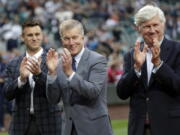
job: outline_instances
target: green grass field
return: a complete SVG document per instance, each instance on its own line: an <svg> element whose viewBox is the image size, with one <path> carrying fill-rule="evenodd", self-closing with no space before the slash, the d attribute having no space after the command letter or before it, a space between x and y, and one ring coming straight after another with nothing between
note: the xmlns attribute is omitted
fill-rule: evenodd
<svg viewBox="0 0 180 135"><path fill-rule="evenodd" d="M8 135L8 133L0 133L0 135Z"/></svg>
<svg viewBox="0 0 180 135"><path fill-rule="evenodd" d="M127 124L128 124L127 120L112 120L112 125L114 133L114 135L127 135ZM0 135L9 135L6 133L0 133Z"/></svg>
<svg viewBox="0 0 180 135"><path fill-rule="evenodd" d="M127 129L128 121L126 120L112 120L112 125L114 133L114 135L127 135Z"/></svg>

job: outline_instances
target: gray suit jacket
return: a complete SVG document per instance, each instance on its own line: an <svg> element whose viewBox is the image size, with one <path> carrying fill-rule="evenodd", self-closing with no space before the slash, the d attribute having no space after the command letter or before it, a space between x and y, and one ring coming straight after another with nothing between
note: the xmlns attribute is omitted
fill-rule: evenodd
<svg viewBox="0 0 180 135"><path fill-rule="evenodd" d="M78 135L112 135L112 131L110 122L108 114L106 96L107 79L106 68L106 58L98 54L87 49L86 48L78 65L77 70L71 81L68 81L66 76L63 72L61 66L58 70L58 75L56 80L52 83L48 82L47 92L47 96L50 102L56 104L62 98L64 105L66 117L66 122L65 131L64 135L70 135L72 127L72 123L74 123Z"/></svg>

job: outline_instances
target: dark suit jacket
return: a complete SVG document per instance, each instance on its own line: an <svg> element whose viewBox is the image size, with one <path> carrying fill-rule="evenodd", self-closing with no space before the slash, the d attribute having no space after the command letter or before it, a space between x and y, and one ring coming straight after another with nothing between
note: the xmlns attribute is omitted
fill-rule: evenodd
<svg viewBox="0 0 180 135"><path fill-rule="evenodd" d="M126 54L124 61L125 62L124 67L125 71L117 86L117 93L120 98L125 99L130 98L130 109L129 118L128 135L143 135L144 122L146 116L146 112L148 112L151 126L152 130L152 135L180 135L180 127L179 129L180 121L180 44L176 42L165 39L162 41L160 56L164 63L156 73L152 73L149 85L147 85L147 67L145 62L141 70L142 73L140 78L137 77L134 71L133 64L134 66L133 55L133 50Z"/></svg>
<svg viewBox="0 0 180 135"><path fill-rule="evenodd" d="M62 135L71 135L72 123L74 123L78 135L112 135L112 131L107 108L106 92L107 84L107 74L106 70L107 70L106 65L107 63L105 57L87 49L85 49L77 68L76 72L73 77L71 81L68 81L66 76L63 72L61 67L58 68L58 75L56 80L53 84L48 84L47 95L50 102L54 103L58 103L61 97L63 101L64 105L65 112L66 118L65 133Z"/></svg>
<svg viewBox="0 0 180 135"><path fill-rule="evenodd" d="M30 97L31 89L28 81L22 88L18 88L18 80L20 63L25 55L21 56L16 58L11 61L7 66L5 73L6 78L5 79L4 93L6 98L9 100L13 100L12 117L13 115L10 127L10 135L24 135L29 123L30 109ZM42 72L41 74L37 76L33 76L35 82L34 95L34 105L36 121L38 127L42 135L60 135L61 133L61 115L60 108L59 106L50 104L47 99L45 89L46 91L46 75L48 70L47 69L45 59L46 55L45 51L42 56L42 60L41 67Z"/></svg>

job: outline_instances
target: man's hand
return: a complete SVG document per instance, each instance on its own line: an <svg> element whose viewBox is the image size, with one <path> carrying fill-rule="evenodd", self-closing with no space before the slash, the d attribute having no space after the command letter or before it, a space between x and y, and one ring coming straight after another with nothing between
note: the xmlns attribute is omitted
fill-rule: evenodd
<svg viewBox="0 0 180 135"><path fill-rule="evenodd" d="M26 82L28 77L30 73L30 72L27 67L27 63L28 61L27 57L24 57L20 65L20 70L19 68L20 75L20 79L22 82Z"/></svg>
<svg viewBox="0 0 180 135"><path fill-rule="evenodd" d="M27 67L30 72L34 75L37 75L41 73L41 68L40 67L42 59L40 58L37 59L34 57L30 58L28 58Z"/></svg>
<svg viewBox="0 0 180 135"><path fill-rule="evenodd" d="M153 46L151 46L151 49L150 47L152 54L152 60L151 60L154 65L155 67L156 65L156 67L160 65L161 61L160 56L160 44L158 40L157 39L153 39Z"/></svg>
<svg viewBox="0 0 180 135"><path fill-rule="evenodd" d="M134 66L135 70L140 71L143 64L144 64L146 57L147 47L148 49L147 45L144 45L144 47L142 51L140 49L140 42L138 41L136 41L134 49L134 62L135 60Z"/></svg>
<svg viewBox="0 0 180 135"><path fill-rule="evenodd" d="M48 69L48 74L51 75L56 75L56 69L58 65L58 54L54 49L50 48L47 54L46 58L46 62Z"/></svg>
<svg viewBox="0 0 180 135"><path fill-rule="evenodd" d="M62 62L63 68L64 73L69 77L73 72L72 67L72 57L68 49L64 48L62 54L61 53L62 58Z"/></svg>

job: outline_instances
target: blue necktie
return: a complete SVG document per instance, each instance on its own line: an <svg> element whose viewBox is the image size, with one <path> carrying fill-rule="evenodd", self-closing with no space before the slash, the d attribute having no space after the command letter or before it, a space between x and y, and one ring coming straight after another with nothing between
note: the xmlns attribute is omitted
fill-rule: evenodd
<svg viewBox="0 0 180 135"><path fill-rule="evenodd" d="M75 72L76 70L76 61L74 57L72 57L72 68Z"/></svg>
<svg viewBox="0 0 180 135"><path fill-rule="evenodd" d="M73 89L72 92L71 96L70 101L72 105L76 103L77 100L78 102L78 95L77 94ZM72 67L73 71L76 71L76 61L74 57L72 57Z"/></svg>

